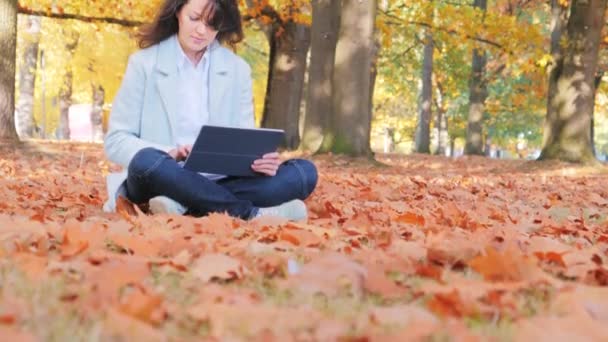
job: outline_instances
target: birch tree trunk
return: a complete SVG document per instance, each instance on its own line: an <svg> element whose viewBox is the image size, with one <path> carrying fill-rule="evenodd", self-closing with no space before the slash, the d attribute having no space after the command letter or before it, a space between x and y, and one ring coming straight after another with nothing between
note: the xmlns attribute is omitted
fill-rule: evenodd
<svg viewBox="0 0 608 342"><path fill-rule="evenodd" d="M100 85L92 84L92 100L93 98L92 108L90 114L90 118L92 130L92 141L98 142L103 140L103 107L105 100L105 89Z"/></svg>
<svg viewBox="0 0 608 342"><path fill-rule="evenodd" d="M25 42L24 51L22 57L22 64L20 68L19 87L19 97L17 105L17 132L21 138L32 138L34 133L36 124L34 117L34 97L36 73L38 58L39 45L41 22L40 17L34 16L27 16L25 20L27 21L27 28L23 34Z"/></svg>
<svg viewBox="0 0 608 342"><path fill-rule="evenodd" d="M74 31L69 31L63 30L64 35L68 37L66 42L65 47L68 52L68 57L70 61L66 67L63 84L59 94L59 102L60 116L59 125L56 132L57 138L61 140L70 140L69 117L69 109L72 103L73 74L71 61L73 57L79 41L79 33Z"/></svg>

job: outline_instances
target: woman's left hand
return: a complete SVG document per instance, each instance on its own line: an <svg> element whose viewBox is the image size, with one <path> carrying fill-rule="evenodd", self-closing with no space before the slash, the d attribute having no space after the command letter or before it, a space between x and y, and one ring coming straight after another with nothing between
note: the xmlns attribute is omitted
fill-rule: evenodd
<svg viewBox="0 0 608 342"><path fill-rule="evenodd" d="M261 159L255 160L251 166L253 171L261 173L270 176L275 176L279 167L282 162L278 153L277 152L274 152L263 155Z"/></svg>

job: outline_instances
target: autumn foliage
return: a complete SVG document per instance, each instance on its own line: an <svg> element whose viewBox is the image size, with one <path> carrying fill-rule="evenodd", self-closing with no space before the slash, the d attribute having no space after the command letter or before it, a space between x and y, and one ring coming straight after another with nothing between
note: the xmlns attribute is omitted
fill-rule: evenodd
<svg viewBox="0 0 608 342"><path fill-rule="evenodd" d="M279 341L294 340L423 340L427 338L521 340L566 338L570 340L608 340L608 195L604 170L572 168L561 164L531 164L521 161L499 161L480 158L449 159L426 156L378 156L383 165L329 156L315 157L321 176L318 189L307 202L311 217L307 223L291 223L269 218L245 222L218 213L202 218L147 215L139 208L121 200L118 214L106 214L100 210L106 195L103 175L115 167L105 162L100 145L29 143L18 148L2 147L0 165L0 285L0 339L7 341L42 339L118 339L147 341L218 339Z"/></svg>

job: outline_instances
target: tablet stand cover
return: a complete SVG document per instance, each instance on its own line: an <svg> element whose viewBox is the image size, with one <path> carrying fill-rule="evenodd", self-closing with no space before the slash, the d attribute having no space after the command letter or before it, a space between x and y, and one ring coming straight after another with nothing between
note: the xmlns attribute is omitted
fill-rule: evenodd
<svg viewBox="0 0 608 342"><path fill-rule="evenodd" d="M276 151L278 146L284 137L284 131L275 129L251 128L236 128L204 125L201 130L185 163L184 168L198 172L235 176L258 176L262 174L254 172L251 168L253 161L261 158L264 154Z"/></svg>

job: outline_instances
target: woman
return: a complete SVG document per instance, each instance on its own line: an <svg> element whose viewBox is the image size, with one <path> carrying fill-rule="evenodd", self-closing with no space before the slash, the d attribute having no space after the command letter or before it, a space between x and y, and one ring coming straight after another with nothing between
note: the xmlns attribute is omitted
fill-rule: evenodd
<svg viewBox="0 0 608 342"><path fill-rule="evenodd" d="M186 158L202 125L207 124L219 126L254 127L251 71L247 63L221 44L234 45L243 39L240 13L236 0L166 0L154 22L140 33L139 45L142 49L131 56L121 86L114 100L108 131L104 143L106 155L112 161L123 166L125 171L108 176L109 200L103 208L108 211L115 210L115 199L120 195L139 205L148 202L153 213L186 213L199 216L214 212L226 212L232 216L249 219L265 215L281 216L291 220L306 219L306 207L302 201L310 195L316 186L317 174L315 166L310 161L293 159L282 163L277 152L265 155L253 163L252 169L264 177L244 178L200 174L182 168L180 162Z"/></svg>

